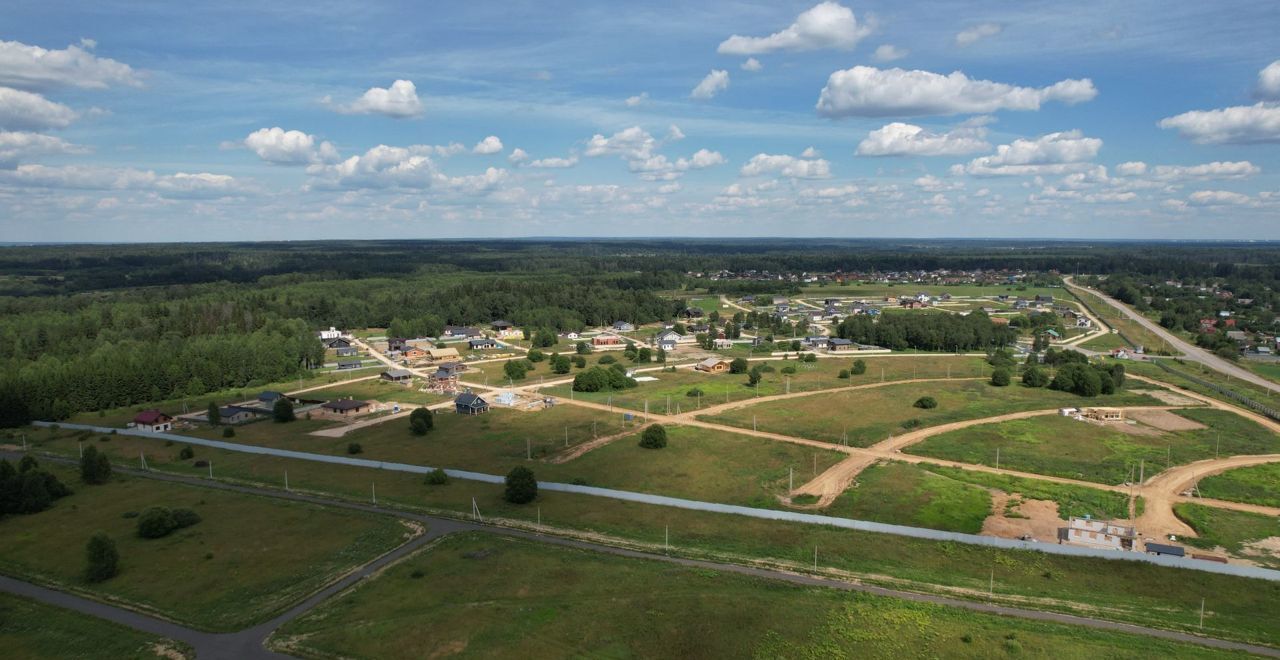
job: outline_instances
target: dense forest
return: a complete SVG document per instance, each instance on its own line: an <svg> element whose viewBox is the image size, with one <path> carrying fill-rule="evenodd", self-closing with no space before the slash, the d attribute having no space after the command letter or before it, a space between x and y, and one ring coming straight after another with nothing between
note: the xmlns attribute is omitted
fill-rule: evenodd
<svg viewBox="0 0 1280 660"><path fill-rule="evenodd" d="M794 294L800 274L983 269L1021 272L1030 281L1053 280L1052 272L1083 272L1108 275L1101 287L1163 312L1162 322L1184 328L1212 309L1184 285L1174 296L1166 280L1202 283L1231 292L1243 326L1271 324L1280 272L1280 250L1270 244L1167 244L988 241L757 240L612 240L402 241L224 244L11 246L0 248L0 425L13 426L35 418L62 419L70 414L286 380L303 374L323 360L323 350L313 332L320 327L388 327L403 335L434 335L446 324L483 324L498 318L547 332L574 330L622 319L638 324L673 318L683 306L674 293L691 290L731 294ZM863 343L923 350L986 350L1012 343L1015 331L976 314L965 317L942 315L885 315L881 321L852 316L837 326L838 335ZM784 337L807 330L764 315L738 316L731 328L754 326ZM758 272L758 277L710 279L696 274Z"/></svg>

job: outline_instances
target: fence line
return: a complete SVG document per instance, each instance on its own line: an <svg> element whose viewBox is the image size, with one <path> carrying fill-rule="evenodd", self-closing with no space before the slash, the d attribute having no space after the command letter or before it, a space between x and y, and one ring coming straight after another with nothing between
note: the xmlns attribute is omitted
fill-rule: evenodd
<svg viewBox="0 0 1280 660"><path fill-rule="evenodd" d="M1165 359L1151 360L1159 367L1167 372L1184 378L1234 400L1276 421L1280 421L1280 412L1266 405L1256 401L1244 395L1193 375L1179 371L1165 364Z"/></svg>
<svg viewBox="0 0 1280 660"><path fill-rule="evenodd" d="M1194 559L1152 555L1129 551L1107 550L1000 538L779 510L762 509L596 487L550 482L538 482L539 489L577 494L691 510L744 516L761 519L825 526L938 541L950 541L1002 549L1040 551L1049 554L1142 562L1168 567L1280 582L1280 571L1250 566L1223 564ZM234 443L173 434L79 424L65 423L57 426L69 429L118 434L180 442L237 452L418 474L426 474L436 469L431 467L342 456L336 456ZM505 483L502 476L445 468L445 473L454 478L496 484ZM47 427L57 425L49 422L34 422L38 426Z"/></svg>

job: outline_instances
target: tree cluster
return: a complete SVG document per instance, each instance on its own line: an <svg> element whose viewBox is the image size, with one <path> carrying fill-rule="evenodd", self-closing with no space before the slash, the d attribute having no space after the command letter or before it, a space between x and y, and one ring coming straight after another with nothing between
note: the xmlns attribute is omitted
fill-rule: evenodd
<svg viewBox="0 0 1280 660"><path fill-rule="evenodd" d="M30 456L23 456L16 468L7 460L0 458L0 517L12 514L23 515L37 513L50 507L54 501L71 494L71 490L59 481L56 476L40 467L36 459Z"/></svg>

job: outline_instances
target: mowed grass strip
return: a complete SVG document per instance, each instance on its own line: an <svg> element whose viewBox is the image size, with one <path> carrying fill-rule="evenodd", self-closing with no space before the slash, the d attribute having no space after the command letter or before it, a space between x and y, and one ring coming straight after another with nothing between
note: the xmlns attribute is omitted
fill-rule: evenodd
<svg viewBox="0 0 1280 660"><path fill-rule="evenodd" d="M232 631L266 619L343 572L387 552L402 542L408 529L391 517L362 515L318 506L121 475L101 486L84 485L71 469L48 462L47 466L76 491L42 513L0 519L0 571L19 578L63 586L130 605L207 630ZM137 519L125 515L155 506L192 508L203 521L160 539L140 539L136 534ZM116 542L120 556L120 575L94 585L83 581L85 543L96 531L104 531Z"/></svg>
<svg viewBox="0 0 1280 660"><path fill-rule="evenodd" d="M7 658L30 660L151 659L192 657L184 645L94 617L9 594L0 592L0 647Z"/></svg>
<svg viewBox="0 0 1280 660"><path fill-rule="evenodd" d="M1280 569L1280 518L1255 513L1227 510L1190 503L1181 503L1174 506L1174 513L1195 530L1198 537L1183 537L1178 540L1192 546L1207 549L1222 548L1235 557L1241 557L1263 566Z"/></svg>
<svg viewBox="0 0 1280 660"><path fill-rule="evenodd" d="M859 390L850 390L768 402L700 417L706 421L752 429L753 421L760 430L841 444L846 433L850 445L865 447L913 429L1028 410L1051 409L1064 406L1093 405L1159 405L1158 401L1146 396L1125 391L1112 395L1085 400L1073 394L1041 388L1029 388L1016 384L1006 387L994 387L984 380L956 380L925 383L905 383ZM932 409L915 408L913 403L923 396L933 397L939 405Z"/></svg>
<svg viewBox="0 0 1280 660"><path fill-rule="evenodd" d="M1230 501L1257 504L1267 506L1280 507L1280 462L1234 469L1202 479L1197 486L1200 496Z"/></svg>
<svg viewBox="0 0 1280 660"><path fill-rule="evenodd" d="M991 496L986 490L918 466L897 462L873 464L858 475L856 485L837 498L824 512L834 516L879 522L976 534L981 531L984 521L991 513Z"/></svg>
<svg viewBox="0 0 1280 660"><path fill-rule="evenodd" d="M1000 449L1000 467L1115 485L1138 479L1143 470L1148 477L1170 466L1214 457L1216 450L1219 456L1273 453L1280 444L1272 433L1255 423L1228 411L1209 409L1184 409L1176 413L1205 425L1204 429L1136 435L1111 424L1106 426L1057 416L1048 416L980 425L940 434L903 450L908 453L976 464L995 465L996 449Z"/></svg>
<svg viewBox="0 0 1280 660"><path fill-rule="evenodd" d="M853 657L989 657L1024 654L1035 657L1150 657L1151 653L1179 657L1218 657L1218 653L1203 648L1130 635L976 613L955 608L821 588L802 587L770 580L475 533L451 537L413 556L284 627L271 639L274 648L306 657L422 658L449 655L537 658L585 657L778 658L838 655Z"/></svg>
<svg viewBox="0 0 1280 660"><path fill-rule="evenodd" d="M956 543L945 543L895 536L602 499L589 496L541 491L534 506L505 503L502 486L455 480L444 486L425 486L420 475L259 456L219 450L204 450L197 455L212 460L218 478L282 489L286 470L293 489L369 503L375 482L380 505L469 518L474 500L486 520L505 520L533 527L538 521L549 528L612 538L618 542L660 548L669 529L673 551L690 556L772 563L800 570L812 565L814 546L820 547L822 566L869 582L986 600L991 569L996 569L996 599L1007 597L1019 605L1196 632L1201 598L1206 594L1230 595L1211 600L1204 634L1280 647L1280 631L1274 624L1274 611L1280 611L1280 584L1140 563L1050 555L1029 551L1009 551ZM164 447L161 441L115 435L110 442L97 444L115 459L135 466L140 449ZM76 442L69 434L31 433L40 450L76 456ZM207 473L185 461L163 462L157 457L153 469L200 477Z"/></svg>
<svg viewBox="0 0 1280 660"><path fill-rule="evenodd" d="M572 392L569 384L547 388L546 392L556 396L600 403L609 403L618 408L643 411L647 402L649 412L687 412L717 405L777 394L819 391L877 382L918 378L983 377L990 375L990 368L982 358L944 354L880 357L851 355L838 358L824 358L808 364L794 359L759 360L750 362L750 367L767 366L757 388L749 386L747 374L709 374L685 367L674 372L655 371L638 374L643 377L654 377L656 381L642 382L635 388L611 392ZM844 379L838 378L840 370L849 370L858 358L866 363L866 373ZM702 396L688 396L695 389L702 391ZM782 373L787 366L796 370L793 374Z"/></svg>

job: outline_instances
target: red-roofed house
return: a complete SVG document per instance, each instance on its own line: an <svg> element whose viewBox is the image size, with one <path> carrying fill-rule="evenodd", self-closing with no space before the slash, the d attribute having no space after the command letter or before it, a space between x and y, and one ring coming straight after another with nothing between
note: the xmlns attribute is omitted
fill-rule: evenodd
<svg viewBox="0 0 1280 660"><path fill-rule="evenodd" d="M147 410L137 414L133 420L134 427L140 429L155 432L169 432L172 428L173 418L157 410Z"/></svg>

